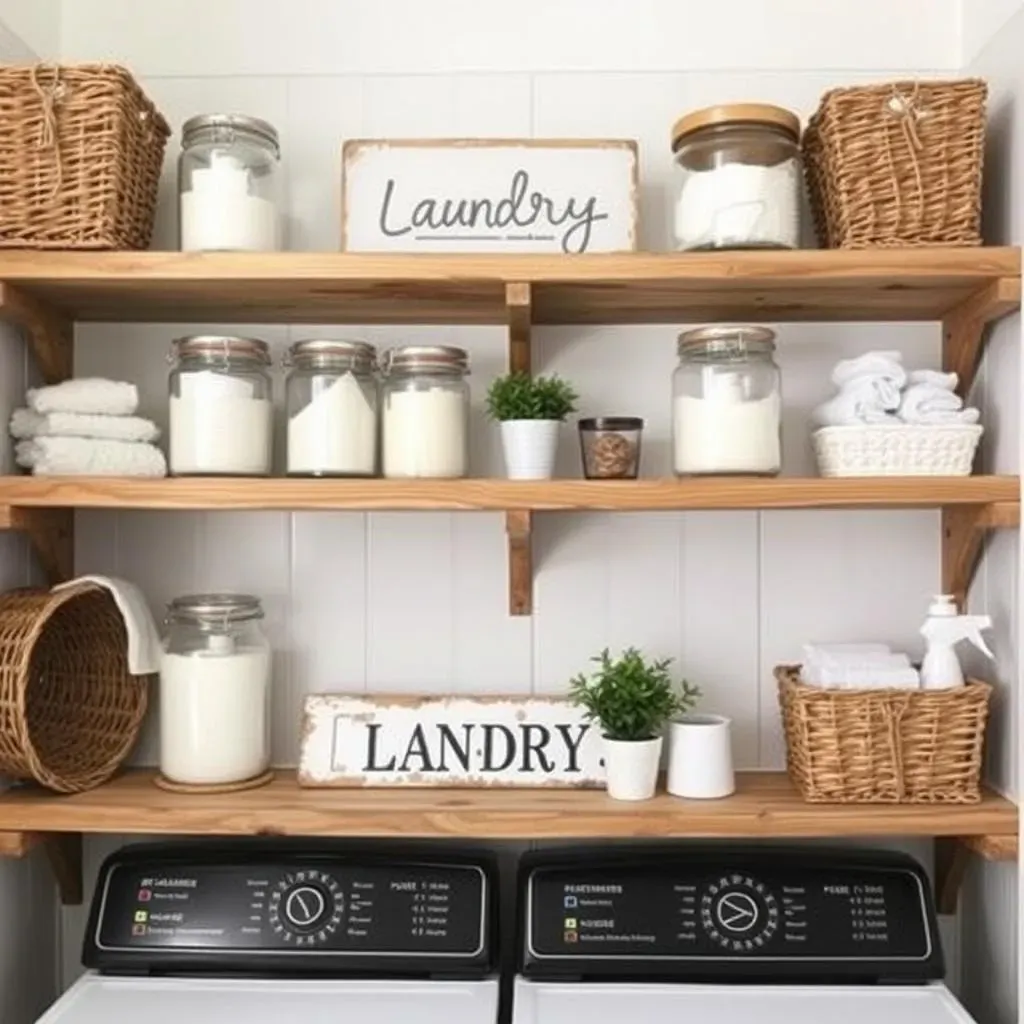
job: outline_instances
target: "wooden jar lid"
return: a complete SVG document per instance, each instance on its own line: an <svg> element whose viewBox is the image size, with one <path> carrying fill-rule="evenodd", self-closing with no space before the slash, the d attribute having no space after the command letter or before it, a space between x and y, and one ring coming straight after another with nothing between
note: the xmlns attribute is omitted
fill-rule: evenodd
<svg viewBox="0 0 1024 1024"><path fill-rule="evenodd" d="M688 113L677 120L672 131L672 148L676 149L684 137L704 128L729 124L751 124L768 126L779 129L792 136L795 142L800 136L800 121L797 115L784 108L768 104L744 103L720 105L704 108Z"/></svg>

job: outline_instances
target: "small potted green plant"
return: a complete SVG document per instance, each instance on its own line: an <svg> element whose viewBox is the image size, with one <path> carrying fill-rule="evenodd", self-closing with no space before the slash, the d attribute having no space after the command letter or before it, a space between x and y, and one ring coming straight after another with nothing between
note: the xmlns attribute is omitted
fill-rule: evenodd
<svg viewBox="0 0 1024 1024"><path fill-rule="evenodd" d="M581 674L570 681L570 700L584 710L586 718L597 723L603 734L608 796L622 800L645 800L655 794L665 727L675 716L693 708L701 691L684 680L677 686L669 671L672 659L648 662L637 648L627 648L614 660L607 649L591 660L599 666L589 677Z"/></svg>
<svg viewBox="0 0 1024 1024"><path fill-rule="evenodd" d="M550 479L553 474L559 427L568 415L575 411L578 395L568 383L557 376L532 378L528 373L516 372L500 377L492 383L487 396L488 413L495 420L500 422L503 448L508 477L512 479Z"/></svg>

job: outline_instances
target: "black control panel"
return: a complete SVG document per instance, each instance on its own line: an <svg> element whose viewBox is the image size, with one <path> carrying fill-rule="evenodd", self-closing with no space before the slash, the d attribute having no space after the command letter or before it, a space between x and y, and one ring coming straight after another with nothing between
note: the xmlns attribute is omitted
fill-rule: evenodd
<svg viewBox="0 0 1024 1024"><path fill-rule="evenodd" d="M303 848L254 845L219 847L192 844L179 847L134 847L115 854L106 861L97 881L83 957L86 966L113 971L269 970L414 975L480 973L492 967L494 878L488 859L441 855L421 856L391 852L386 847L358 852L338 847Z"/></svg>
<svg viewBox="0 0 1024 1024"><path fill-rule="evenodd" d="M521 967L528 977L556 976L660 978L745 977L804 982L841 979L919 981L942 977L945 969L926 874L913 859L896 854L855 851L836 852L797 850L678 847L666 852L622 851L611 854L585 849L536 854L524 860L520 875Z"/></svg>

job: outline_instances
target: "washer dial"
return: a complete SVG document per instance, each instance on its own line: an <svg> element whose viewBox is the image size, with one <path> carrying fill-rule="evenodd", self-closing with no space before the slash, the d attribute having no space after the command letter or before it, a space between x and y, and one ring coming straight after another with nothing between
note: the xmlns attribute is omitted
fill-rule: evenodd
<svg viewBox="0 0 1024 1024"><path fill-rule="evenodd" d="M272 890L269 905L269 921L274 933L290 946L307 947L323 943L340 925L344 912L344 897L341 887L332 876L317 870L308 870L288 874Z"/></svg>
<svg viewBox="0 0 1024 1024"><path fill-rule="evenodd" d="M779 913L776 899L766 886L749 876L740 873L721 876L707 886L701 898L701 918L704 929L711 940L726 950L737 953L755 952L766 944L778 929Z"/></svg>

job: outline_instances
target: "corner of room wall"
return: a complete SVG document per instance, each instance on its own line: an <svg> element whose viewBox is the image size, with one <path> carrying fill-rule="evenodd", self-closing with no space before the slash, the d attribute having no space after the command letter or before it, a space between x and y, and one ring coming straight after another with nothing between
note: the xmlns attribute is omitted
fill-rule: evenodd
<svg viewBox="0 0 1024 1024"><path fill-rule="evenodd" d="M46 61L55 60L61 55L62 0L0 0L0 55L5 61L18 62L41 60Z"/></svg>

